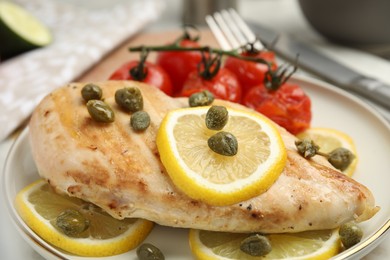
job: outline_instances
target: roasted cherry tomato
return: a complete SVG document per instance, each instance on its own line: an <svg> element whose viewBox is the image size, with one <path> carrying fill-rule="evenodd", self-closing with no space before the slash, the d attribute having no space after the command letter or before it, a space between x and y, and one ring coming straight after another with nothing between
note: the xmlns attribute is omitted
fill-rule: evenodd
<svg viewBox="0 0 390 260"><path fill-rule="evenodd" d="M266 64L253 62L239 59L232 57L227 57L224 66L235 74L236 74L239 81L241 85L243 96L252 87L262 84L264 81L265 75L268 70L268 66ZM271 63L271 69L276 69L277 67L275 56L274 52L270 51L263 51L257 52L251 51L247 51L240 54L246 57L261 58Z"/></svg>
<svg viewBox="0 0 390 260"><path fill-rule="evenodd" d="M197 67L201 60L201 53L198 51L163 51L158 53L156 63L160 66L166 71L170 78L172 83L174 96L179 93L183 87L184 83L188 76L190 72L194 71ZM180 41L179 45L184 48L199 47L200 45L195 41L188 39L184 39Z"/></svg>
<svg viewBox="0 0 390 260"><path fill-rule="evenodd" d="M156 87L168 95L172 95L172 86L171 81L167 73L159 66L155 64L145 61L143 68L139 67L141 61L133 60L124 64L113 73L109 78L111 80L133 80L143 82L152 85ZM142 68L137 71L136 68Z"/></svg>
<svg viewBox="0 0 390 260"><path fill-rule="evenodd" d="M205 90L209 91L217 98L232 101L237 103L241 101L241 87L239 82L236 76L229 70L224 68L220 68L218 72L215 76L210 79L206 79L199 75L198 71L194 71L190 73L185 83L181 92L181 96L189 97L194 93Z"/></svg>
<svg viewBox="0 0 390 260"><path fill-rule="evenodd" d="M289 83L287 82L282 85L276 90L268 90L263 84L253 87L248 91L243 100L243 104L263 114L293 134L297 134L305 130L310 127L311 117L311 100L298 85Z"/></svg>

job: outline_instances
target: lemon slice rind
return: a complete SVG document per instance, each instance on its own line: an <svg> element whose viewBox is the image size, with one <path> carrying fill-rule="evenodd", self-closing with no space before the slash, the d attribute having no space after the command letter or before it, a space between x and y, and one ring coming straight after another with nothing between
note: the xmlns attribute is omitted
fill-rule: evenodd
<svg viewBox="0 0 390 260"><path fill-rule="evenodd" d="M201 200L213 205L228 205L243 201L260 194L266 191L275 181L279 176L283 170L286 162L286 151L282 140L277 130L269 119L259 114L238 110L228 109L230 117L249 117L261 126L261 130L265 132L270 139L270 143L275 144L276 149L272 149L268 160L264 163L259 165L256 171L250 177L237 180L224 184L211 182L190 168L185 162L176 147L174 131L172 131L180 118L189 113L201 117L207 113L208 107L200 108L188 108L175 110L168 113L161 124L157 137L157 146L160 152L160 158L174 184L185 193L193 199ZM240 140L238 140L240 150Z"/></svg>
<svg viewBox="0 0 390 260"><path fill-rule="evenodd" d="M295 245L289 243L289 237L293 240L299 240L295 234L272 234L268 235L273 249L270 254L267 255L265 259L280 260L284 259L295 260L309 260L307 259L323 260L328 259L336 255L340 252L341 248L340 238L338 233L338 229L322 231L318 232L329 232L329 238L325 241L322 240L321 235L306 238L302 238L302 243L309 247L306 251L314 251L307 254L302 253L305 249L296 247L296 243ZM189 242L192 254L198 259L207 260L229 260L233 259L239 255L241 258L244 253L240 252L239 244L246 235L242 234L220 233L227 237L233 235L237 237L232 239L225 239L224 242L217 242L211 245L205 245L200 237L202 232L210 232L195 229L191 229L189 233ZM278 246L276 243L281 239L284 240L283 245ZM251 259L263 259L263 257L247 257ZM314 234L317 231L309 231ZM284 254L288 254L284 256L279 256ZM313 246L309 245L313 242ZM318 243L321 246L318 248ZM279 252L272 252L275 250ZM220 255L219 252L223 252Z"/></svg>
<svg viewBox="0 0 390 260"><path fill-rule="evenodd" d="M341 147L345 148L351 151L355 155L354 159L348 167L348 168L341 172L348 176L352 177L356 169L359 160L357 152L356 146L353 139L349 135L342 131L331 128L318 127L309 128L296 136L301 139L306 138L310 138L320 146L320 151L325 153L329 153L334 149Z"/></svg>
<svg viewBox="0 0 390 260"><path fill-rule="evenodd" d="M141 219L137 219L128 229L128 230L116 237L104 239L86 238L77 238L69 237L63 234L50 224L50 221L41 216L35 209L33 204L29 203L28 199L30 194L44 185L46 185L46 182L42 180L38 180L22 189L17 195L15 201L15 206L19 215L27 225L33 231L45 241L65 251L76 255L94 257L110 256L124 253L138 246L143 241L153 228L153 222Z"/></svg>

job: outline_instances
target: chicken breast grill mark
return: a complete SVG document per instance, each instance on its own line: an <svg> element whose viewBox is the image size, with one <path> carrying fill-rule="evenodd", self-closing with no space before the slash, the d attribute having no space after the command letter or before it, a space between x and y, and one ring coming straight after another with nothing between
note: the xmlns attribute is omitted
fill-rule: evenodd
<svg viewBox="0 0 390 260"><path fill-rule="evenodd" d="M126 81L110 81L95 83L101 86L104 100L112 107L116 114L115 123L105 124L94 122L89 115L80 93L83 83L72 83L55 91L44 98L33 113L29 126L29 137L33 156L40 175L47 180L59 192L80 198L100 206L115 218L135 217L147 219L162 225L210 230L236 232L253 232L276 233L335 228L341 224L354 219L361 221L368 219L378 211L373 196L367 188L336 170L322 157L316 156L311 160L304 159L297 152L294 144L295 138L282 128L278 127L288 151L288 160L284 171L271 188L261 195L234 205L221 207L208 205L202 202L193 200L182 193L174 186L160 161L155 139L160 122L169 110L188 106L186 98L171 98L153 87L141 83ZM114 94L118 88L136 86L141 90L144 100L144 110L148 112L151 118L151 125L145 132L139 133L134 132L129 125L130 115L119 108L115 103ZM248 109L236 104L216 99L215 104L244 109Z"/></svg>

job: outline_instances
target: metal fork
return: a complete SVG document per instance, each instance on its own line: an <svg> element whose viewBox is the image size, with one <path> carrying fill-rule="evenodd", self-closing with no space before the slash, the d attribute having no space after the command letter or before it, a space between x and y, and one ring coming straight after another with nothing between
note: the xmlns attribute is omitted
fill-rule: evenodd
<svg viewBox="0 0 390 260"><path fill-rule="evenodd" d="M246 23L234 9L229 9L216 12L212 15L207 15L205 18L207 24L220 45L221 49L228 51L238 49L251 43L253 47L256 50L262 51L265 47L252 31ZM298 55L295 62L293 65L286 63L281 64L274 70L269 69L268 74L270 78L267 84L272 84L271 88L276 88L286 82L295 72L297 69Z"/></svg>
<svg viewBox="0 0 390 260"><path fill-rule="evenodd" d="M207 15L205 18L207 24L220 45L221 49L228 50L237 49L249 43L253 43L255 48L258 50L262 50L264 46L256 37L256 36L249 27L246 23L237 12L233 9L228 9L217 12L212 15Z"/></svg>

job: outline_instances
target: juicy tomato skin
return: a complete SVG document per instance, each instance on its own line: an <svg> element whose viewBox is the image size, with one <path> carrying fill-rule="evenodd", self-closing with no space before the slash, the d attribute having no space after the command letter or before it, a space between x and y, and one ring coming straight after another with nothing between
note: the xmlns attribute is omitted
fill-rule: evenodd
<svg viewBox="0 0 390 260"><path fill-rule="evenodd" d="M173 89L173 94L175 95L179 93L183 87L184 83L191 72L197 69L198 64L201 62L202 57L200 51L163 51L158 53L156 60L156 64L162 67L166 71L170 78L172 83ZM196 42L191 40L184 39L178 44L182 47L190 48L193 47L197 47L201 46Z"/></svg>
<svg viewBox="0 0 390 260"><path fill-rule="evenodd" d="M285 83L277 91L270 91L265 88L264 84L251 88L245 96L243 100L243 104L259 112L268 117L276 123L286 129L291 133L295 135L305 130L310 127L311 117L312 117L311 110L311 100L297 84Z"/></svg>
<svg viewBox="0 0 390 260"><path fill-rule="evenodd" d="M159 66L155 64L145 61L145 67L147 71L147 75L141 82L151 85L156 87L168 95L172 95L172 86L171 81L167 73ZM113 72L113 73L109 78L109 80L131 80L140 81L134 78L130 75L129 70L139 65L139 61L133 60L123 64L123 65Z"/></svg>
<svg viewBox="0 0 390 260"><path fill-rule="evenodd" d="M226 69L220 68L217 74L211 79L205 79L198 74L196 70L190 73L184 85L180 95L181 96L189 97L194 93L205 90L207 90L214 94L215 98L222 99L238 103L241 101L241 87L239 82L237 78L233 73Z"/></svg>
<svg viewBox="0 0 390 260"><path fill-rule="evenodd" d="M249 89L255 86L262 84L264 81L265 75L268 70L268 66L265 64L242 60L232 57L227 57L224 66L235 74L236 74L240 83L242 87L242 92L244 96L247 93ZM246 57L261 58L271 63L271 68L276 70L277 65L274 52L268 51L261 51L261 52L254 54L247 52L242 53L241 55Z"/></svg>

